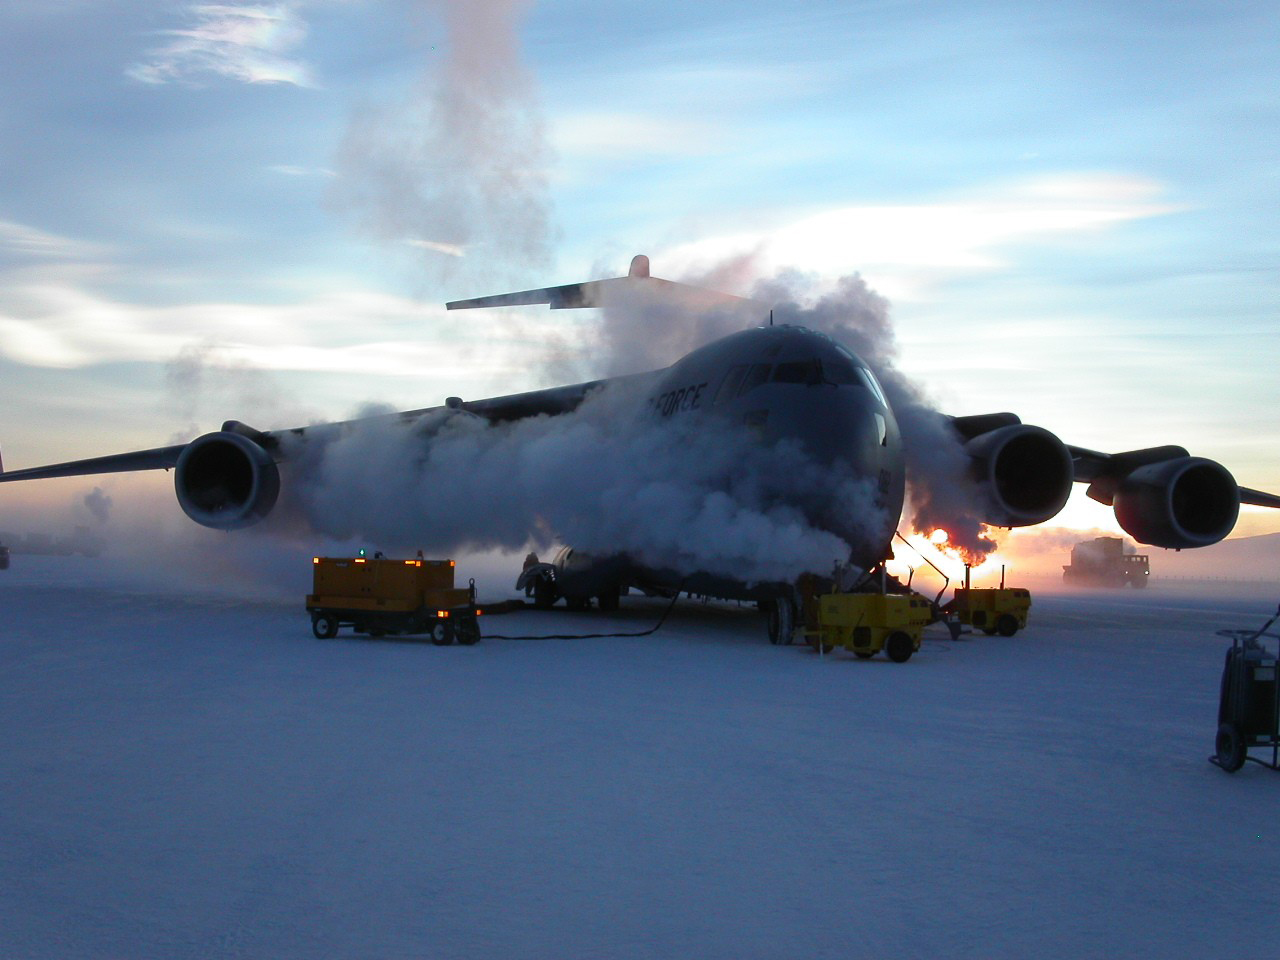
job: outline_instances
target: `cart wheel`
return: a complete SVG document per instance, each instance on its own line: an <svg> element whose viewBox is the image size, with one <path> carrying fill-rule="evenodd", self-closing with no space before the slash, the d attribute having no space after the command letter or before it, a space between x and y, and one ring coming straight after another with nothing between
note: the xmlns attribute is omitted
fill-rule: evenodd
<svg viewBox="0 0 1280 960"><path fill-rule="evenodd" d="M1001 615L998 619L996 625L997 630L1003 637L1012 637L1017 631L1019 626L1016 618L1012 615L1007 613Z"/></svg>
<svg viewBox="0 0 1280 960"><path fill-rule="evenodd" d="M997 631L995 627L991 627L983 629L983 633L988 636L992 636L996 634Z"/></svg>
<svg viewBox="0 0 1280 960"><path fill-rule="evenodd" d="M768 621L768 635L770 643L777 645L790 645L793 641L796 609L790 599L784 597L767 603L766 610Z"/></svg>
<svg viewBox="0 0 1280 960"><path fill-rule="evenodd" d="M816 639L809 642L815 652L819 652L824 655L829 654L834 650L834 644L823 643Z"/></svg>
<svg viewBox="0 0 1280 960"><path fill-rule="evenodd" d="M855 650L854 653L857 658L862 659L871 659L875 654L871 651Z"/></svg>
<svg viewBox="0 0 1280 960"><path fill-rule="evenodd" d="M456 631L457 637L457 642L462 645L474 645L481 639L481 635L478 622L473 619L459 621Z"/></svg>
<svg viewBox="0 0 1280 960"><path fill-rule="evenodd" d="M331 615L327 614L318 614L312 617L312 627L314 636L319 639L330 639L336 636L339 629L339 625L337 619Z"/></svg>
<svg viewBox="0 0 1280 960"><path fill-rule="evenodd" d="M912 655L914 651L914 644L910 636L904 632L898 631L893 633L886 639L884 650L891 661L898 663L906 662Z"/></svg>
<svg viewBox="0 0 1280 960"><path fill-rule="evenodd" d="M1238 770L1244 765L1247 749L1239 730L1235 724L1228 722L1220 723L1216 739L1216 756L1219 767L1228 772L1234 772Z"/></svg>
<svg viewBox="0 0 1280 960"><path fill-rule="evenodd" d="M432 643L438 646L445 646L453 643L453 632L445 621L437 621L432 627L430 633Z"/></svg>

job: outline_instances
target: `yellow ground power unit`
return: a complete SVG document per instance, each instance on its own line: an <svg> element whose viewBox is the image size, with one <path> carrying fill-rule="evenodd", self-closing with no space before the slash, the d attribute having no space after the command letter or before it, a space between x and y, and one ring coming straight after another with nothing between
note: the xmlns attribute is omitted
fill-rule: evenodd
<svg viewBox="0 0 1280 960"><path fill-rule="evenodd" d="M944 612L955 616L957 620L989 635L997 633L1009 637L1026 627L1031 600L1029 591L1021 588L957 588L953 599L943 606Z"/></svg>
<svg viewBox="0 0 1280 960"><path fill-rule="evenodd" d="M883 650L893 662L906 662L920 647L922 630L931 620L931 612L927 601L917 595L833 593L815 596L816 616L806 616L805 636L825 653L839 646L864 659L872 657Z"/></svg>
<svg viewBox="0 0 1280 960"><path fill-rule="evenodd" d="M455 564L452 560L394 559L376 555L372 557L313 557L313 590L305 602L316 637L326 639L335 636L343 625L370 636L427 634L438 646L457 642L468 646L480 640L478 618L483 612L476 607L474 581L466 588L454 587Z"/></svg>

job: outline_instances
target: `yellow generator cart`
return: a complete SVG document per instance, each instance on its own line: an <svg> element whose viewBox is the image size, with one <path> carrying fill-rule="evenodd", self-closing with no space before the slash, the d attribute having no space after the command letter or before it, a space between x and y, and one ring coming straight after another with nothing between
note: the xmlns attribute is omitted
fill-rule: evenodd
<svg viewBox="0 0 1280 960"><path fill-rule="evenodd" d="M306 603L316 638L331 639L343 625L370 636L427 634L436 645L475 644L480 638L478 619L482 611L476 607L474 580L468 588L454 588L455 566L453 560L391 559L377 555L373 557L337 558L313 557L314 585Z"/></svg>
<svg viewBox="0 0 1280 960"><path fill-rule="evenodd" d="M973 589L957 588L953 599L943 607L944 612L955 616L957 620L989 635L997 633L1010 638L1019 630L1026 627L1031 600L1029 590L1018 588L996 588Z"/></svg>
<svg viewBox="0 0 1280 960"><path fill-rule="evenodd" d="M906 662L920 647L922 630L932 620L928 602L916 595L872 594L833 594L816 596L816 626L811 626L803 632L825 653L838 646L850 651L860 658L870 658L882 650L894 662Z"/></svg>

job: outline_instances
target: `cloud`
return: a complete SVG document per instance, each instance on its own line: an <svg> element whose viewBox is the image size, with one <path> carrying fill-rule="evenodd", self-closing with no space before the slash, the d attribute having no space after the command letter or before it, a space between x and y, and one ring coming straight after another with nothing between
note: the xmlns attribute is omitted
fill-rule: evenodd
<svg viewBox="0 0 1280 960"><path fill-rule="evenodd" d="M855 205L776 218L774 223L736 233L705 237L661 253L662 260L693 265L715 263L750 254L764 273L796 267L830 278L841 276L853 265L896 302L922 295L935 282L959 274L996 271L1008 265L1006 250L1020 245L1094 233L1128 222L1177 212L1181 208L1161 198L1163 187L1151 179L1115 173L1067 173L1000 184L929 202Z"/></svg>
<svg viewBox="0 0 1280 960"><path fill-rule="evenodd" d="M0 288L0 357L31 366L70 369L121 361L166 362L193 344L215 345L226 363L249 364L263 370L332 372L355 376L439 378L441 382L457 383L460 372L511 374L530 363L524 353L538 349L535 343L508 342L501 317L486 324L402 297L366 292L342 293L291 304L197 303L157 306L115 301L73 284L54 279L41 282L9 282Z"/></svg>
<svg viewBox="0 0 1280 960"><path fill-rule="evenodd" d="M48 232L13 221L0 221L0 254L9 259L39 261L60 260L80 260L98 258L106 255L107 251L103 246Z"/></svg>
<svg viewBox="0 0 1280 960"><path fill-rule="evenodd" d="M171 38L167 43L147 52L146 59L129 67L126 73L134 79L151 84L162 84L174 81L193 81L205 76L219 76L247 83L280 83L306 87L314 85L307 64L290 56L306 37L306 25L297 14L301 5L298 1L272 4L198 4L189 6L186 11L195 23L186 28L161 31L161 35Z"/></svg>
<svg viewBox="0 0 1280 960"><path fill-rule="evenodd" d="M642 157L670 157L703 156L725 152L730 134L725 128L701 118L677 118L632 112L585 112L561 115L554 123L554 140L559 151L575 159L608 157L633 162Z"/></svg>

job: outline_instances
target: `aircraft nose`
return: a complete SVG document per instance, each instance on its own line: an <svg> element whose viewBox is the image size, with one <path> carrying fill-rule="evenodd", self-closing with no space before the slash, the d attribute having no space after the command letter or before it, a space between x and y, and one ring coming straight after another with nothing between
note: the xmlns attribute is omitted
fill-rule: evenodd
<svg viewBox="0 0 1280 960"><path fill-rule="evenodd" d="M890 439L890 424L887 411L882 410L869 394L854 387L822 387L802 388L805 393L782 404L778 427L780 433L794 436L803 443L811 455L821 463L830 464L840 460L849 461L858 471L865 470L873 474L879 470Z"/></svg>

